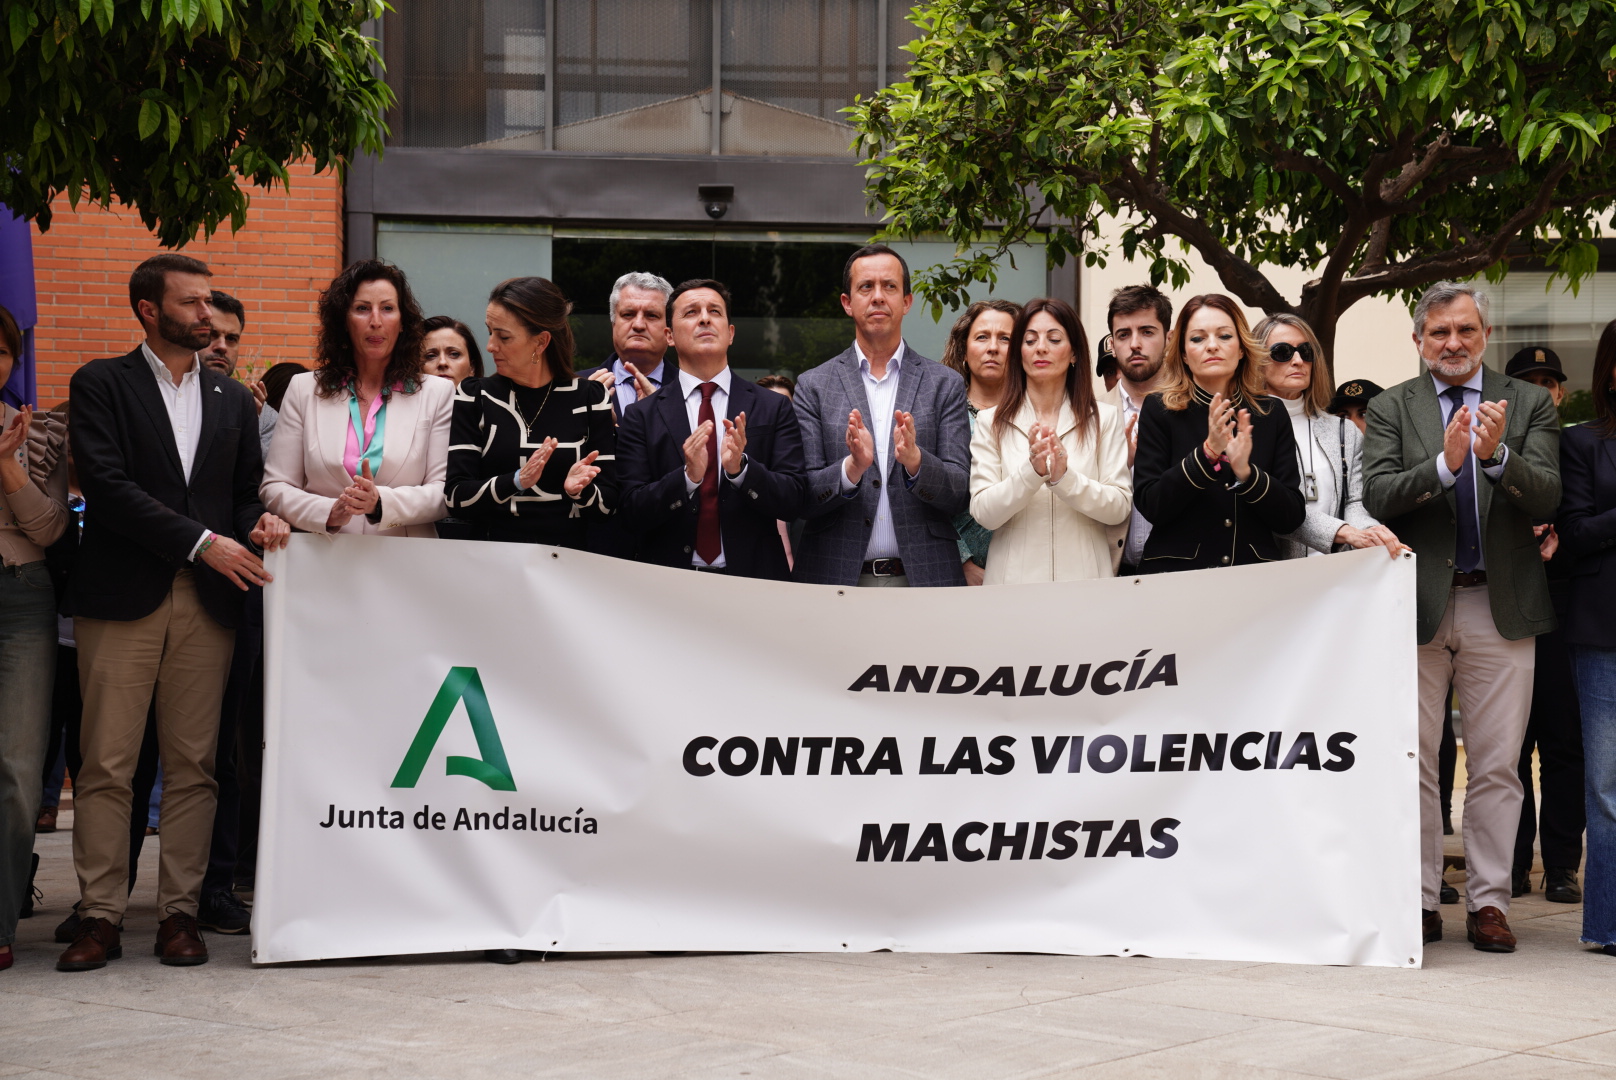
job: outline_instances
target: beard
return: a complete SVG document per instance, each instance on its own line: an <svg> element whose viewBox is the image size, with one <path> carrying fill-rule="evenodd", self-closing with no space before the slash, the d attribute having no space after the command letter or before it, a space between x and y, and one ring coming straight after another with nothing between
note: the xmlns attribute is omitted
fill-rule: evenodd
<svg viewBox="0 0 1616 1080"><path fill-rule="evenodd" d="M164 340L176 346L196 350L201 350L207 347L211 338L211 326L208 322L185 323L172 317L165 311L160 310L157 327L159 335Z"/></svg>
<svg viewBox="0 0 1616 1080"><path fill-rule="evenodd" d="M1437 375L1447 378L1461 378L1470 376L1480 364L1480 359L1467 352L1440 356L1436 358L1422 358L1428 370Z"/></svg>
<svg viewBox="0 0 1616 1080"><path fill-rule="evenodd" d="M1133 357L1129 356L1126 360L1119 360L1118 369L1124 378L1133 383L1143 383L1148 382L1156 377L1164 363L1164 358L1158 358L1152 362L1147 360L1143 366L1136 368L1131 365Z"/></svg>

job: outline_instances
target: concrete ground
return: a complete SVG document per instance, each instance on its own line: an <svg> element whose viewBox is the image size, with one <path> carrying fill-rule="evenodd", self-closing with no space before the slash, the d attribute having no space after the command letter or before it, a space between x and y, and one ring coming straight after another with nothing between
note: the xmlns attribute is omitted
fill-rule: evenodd
<svg viewBox="0 0 1616 1080"><path fill-rule="evenodd" d="M213 960L202 968L163 968L150 951L155 928L155 843L148 843L125 934L125 958L96 973L55 973L52 931L74 899L69 830L40 838L42 911L22 924L15 968L0 974L0 1078L195 1078L210 1080L310 1077L700 1077L1241 1078L1616 1078L1616 959L1579 945L1580 908L1546 903L1540 890L1517 902L1510 917L1521 943L1515 955L1480 954L1464 942L1462 907L1447 907L1447 940L1427 948L1423 971L1170 960L1017 955L827 954L549 957L506 968L464 954L252 968L247 937L208 936ZM1287 888L1282 867L1251 881L1251 889Z"/></svg>

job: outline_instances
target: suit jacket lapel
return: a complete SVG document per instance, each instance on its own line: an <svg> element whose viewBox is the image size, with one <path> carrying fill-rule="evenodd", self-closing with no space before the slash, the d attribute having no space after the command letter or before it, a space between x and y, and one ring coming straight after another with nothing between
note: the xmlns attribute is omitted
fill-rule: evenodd
<svg viewBox="0 0 1616 1080"><path fill-rule="evenodd" d="M348 432L350 424L349 392L345 390L332 397L325 397L320 394L317 380L310 391L309 405L320 455L334 482L342 489L351 483L351 476L347 473L344 461Z"/></svg>
<svg viewBox="0 0 1616 1080"><path fill-rule="evenodd" d="M682 443L693 432L688 418L679 379L675 376L665 379L655 398L656 408L674 439L674 453L682 459Z"/></svg>
<svg viewBox="0 0 1616 1080"><path fill-rule="evenodd" d="M853 407L858 409L868 427L872 413L855 349L851 347L837 358L839 371L847 396Z"/></svg>
<svg viewBox="0 0 1616 1080"><path fill-rule="evenodd" d="M740 412L750 412L753 408L754 396L757 390L753 384L732 374L730 390L728 397L726 415L732 422Z"/></svg>
<svg viewBox="0 0 1616 1080"><path fill-rule="evenodd" d="M1407 405L1413 426L1428 457L1434 457L1443 451L1443 437L1445 428L1441 405L1434 386L1428 373L1422 373L1407 393Z"/></svg>
<svg viewBox="0 0 1616 1080"><path fill-rule="evenodd" d="M154 374L142 350L138 347L124 358L123 372L136 398L146 410L159 434L159 439L176 474L183 478L184 470L179 457L177 444L170 419Z"/></svg>
<svg viewBox="0 0 1616 1080"><path fill-rule="evenodd" d="M391 395L386 406L386 426L381 464L375 479L378 484L387 485L393 480L401 463L408 460L416 432L418 415L421 407L420 400L425 390L410 394L396 392Z"/></svg>
<svg viewBox="0 0 1616 1080"><path fill-rule="evenodd" d="M224 411L225 395L222 389L224 378L203 365L199 365L198 384L200 393L202 416L196 451L192 465L193 476L197 474L207 457Z"/></svg>

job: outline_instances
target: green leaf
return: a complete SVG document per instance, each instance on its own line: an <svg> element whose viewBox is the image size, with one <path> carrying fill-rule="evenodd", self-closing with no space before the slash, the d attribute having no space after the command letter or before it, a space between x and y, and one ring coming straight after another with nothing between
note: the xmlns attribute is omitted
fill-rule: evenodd
<svg viewBox="0 0 1616 1080"><path fill-rule="evenodd" d="M147 99L141 102L138 119L137 130L140 140L148 139L157 129L162 119L162 108L155 100Z"/></svg>

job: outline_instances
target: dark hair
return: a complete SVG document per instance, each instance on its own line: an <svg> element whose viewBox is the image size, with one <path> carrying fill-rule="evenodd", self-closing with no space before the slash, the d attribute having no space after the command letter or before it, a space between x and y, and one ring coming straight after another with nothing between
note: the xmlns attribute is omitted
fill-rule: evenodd
<svg viewBox="0 0 1616 1080"><path fill-rule="evenodd" d="M794 395L795 384L790 376L778 374L768 374L757 379L755 385L761 388L770 389L782 389L789 395Z"/></svg>
<svg viewBox="0 0 1616 1080"><path fill-rule="evenodd" d="M23 336L15 317L8 309L0 304L0 336L11 353L14 365L22 362Z"/></svg>
<svg viewBox="0 0 1616 1080"><path fill-rule="evenodd" d="M842 294L851 294L853 264L859 259L881 255L890 255L898 260L902 269L902 286L904 295L911 295L911 279L907 262L895 250L884 244L875 243L862 246L851 254L844 265L842 277Z"/></svg>
<svg viewBox="0 0 1616 1080"><path fill-rule="evenodd" d="M275 364L266 371L261 379L266 391L266 404L278 411L289 387L290 382L295 376L310 370L304 365L298 362L288 361Z"/></svg>
<svg viewBox="0 0 1616 1080"><path fill-rule="evenodd" d="M147 301L160 308L166 289L166 278L169 273L188 273L211 277L211 272L204 262L191 257L171 252L165 252L148 258L139 264L132 273L129 282L129 296L131 308L139 319L139 302Z"/></svg>
<svg viewBox="0 0 1616 1080"><path fill-rule="evenodd" d="M402 326L383 378L383 394L394 384L403 382L406 394L415 392L420 386L419 339L423 317L402 270L387 262L371 259L354 262L342 271L320 295L318 303L319 328L316 377L320 396L330 397L340 392L357 373L357 365L347 323L349 311L361 285L374 281L385 281L393 285L397 293Z"/></svg>
<svg viewBox="0 0 1616 1080"><path fill-rule="evenodd" d="M974 302L967 307L950 329L941 362L961 374L969 388L971 375L966 359L969 336L974 323L980 315L990 310L1010 315L1013 323L1019 319L1022 310L1020 305L1006 300L992 299Z"/></svg>
<svg viewBox="0 0 1616 1080"><path fill-rule="evenodd" d="M1185 343L1188 321L1199 310L1210 306L1231 318L1241 344L1242 355L1232 379L1249 408L1258 413L1267 413L1262 399L1269 393L1262 368L1268 361L1266 348L1252 333L1241 308L1231 297L1217 292L1195 296L1186 301L1181 311L1177 330L1168 335L1168 347L1164 361L1166 372L1160 391L1162 404L1170 411L1181 411L1189 406L1195 385L1185 357Z"/></svg>
<svg viewBox="0 0 1616 1080"><path fill-rule="evenodd" d="M717 293L724 302L726 318L730 318L731 295L727 287L720 281L709 279L688 279L678 285L668 297L665 313L665 319L671 326L675 302L682 294L699 289L709 289Z"/></svg>
<svg viewBox="0 0 1616 1080"><path fill-rule="evenodd" d="M246 323L244 304L234 296L215 289L211 294L210 302L213 307L226 312L234 316L245 330Z"/></svg>
<svg viewBox="0 0 1616 1080"><path fill-rule="evenodd" d="M436 331L446 329L454 331L462 338L472 370L473 377L481 378L485 375L482 356L470 329L462 322L446 315L439 315L425 319L422 324L421 331L423 351L425 337Z"/></svg>
<svg viewBox="0 0 1616 1080"><path fill-rule="evenodd" d="M1151 310L1156 314L1164 334L1171 328L1173 310L1171 302L1164 294L1154 287L1146 285L1133 285L1116 290L1113 294L1107 309L1107 328L1112 330L1116 317L1144 310Z"/></svg>
<svg viewBox="0 0 1616 1080"><path fill-rule="evenodd" d="M1613 393L1612 383L1616 376L1616 319L1604 327L1597 345L1594 360L1591 389L1595 412L1597 428L1605 438L1616 437L1616 393Z"/></svg>
<svg viewBox="0 0 1616 1080"><path fill-rule="evenodd" d="M558 287L550 279L534 276L507 279L495 286L489 296L489 304L497 303L517 319L531 335L549 332L550 340L545 349L545 357L552 379L558 383L570 381L573 377L574 338L568 318L573 307Z"/></svg>
<svg viewBox="0 0 1616 1080"><path fill-rule="evenodd" d="M1023 340L1032 317L1046 312L1057 321L1066 333L1075 360L1066 373L1066 395L1076 417L1079 439L1085 438L1097 426L1098 414L1090 367L1088 342L1077 313L1069 303L1057 298L1037 298L1025 305L1013 331L1007 365L1005 391L994 415L993 430L995 439L1000 441L1026 399L1027 379L1023 364Z"/></svg>

